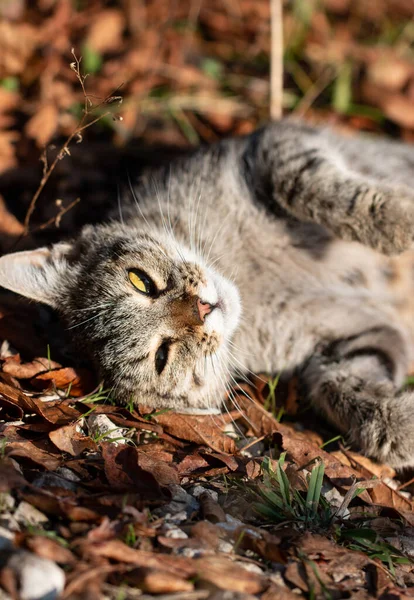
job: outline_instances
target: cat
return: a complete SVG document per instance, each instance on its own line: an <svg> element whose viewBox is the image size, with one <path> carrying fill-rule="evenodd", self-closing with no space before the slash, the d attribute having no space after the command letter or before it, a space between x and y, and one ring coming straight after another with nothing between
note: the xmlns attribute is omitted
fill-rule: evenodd
<svg viewBox="0 0 414 600"><path fill-rule="evenodd" d="M403 389L404 378L413 359L414 321L411 299L414 288L411 247L414 235L413 146L374 138L348 137L292 120L282 120L266 126L245 137L224 140L156 170L143 173L120 202L118 209L104 224L86 226L74 240L34 250L5 255L0 260L0 286L57 309L80 351L88 354L117 401L140 403L157 409L167 407L180 412L212 412L220 410L225 390L242 373L265 371L297 374L304 396L365 454L396 467L414 466L414 393Z"/></svg>

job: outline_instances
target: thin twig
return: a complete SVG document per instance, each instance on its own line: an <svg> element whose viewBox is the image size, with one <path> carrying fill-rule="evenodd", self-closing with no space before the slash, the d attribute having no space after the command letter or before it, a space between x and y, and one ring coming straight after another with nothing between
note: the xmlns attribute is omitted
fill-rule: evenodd
<svg viewBox="0 0 414 600"><path fill-rule="evenodd" d="M271 69L270 76L270 116L273 121L282 118L283 106L283 15L282 0L270 0L271 22L271 48L270 65Z"/></svg>
<svg viewBox="0 0 414 600"><path fill-rule="evenodd" d="M78 132L82 130L83 123L86 117L86 113L80 121L76 129L67 139L51 164L44 174L36 191L32 198L24 220L24 235L27 235L29 231L29 223L39 197L45 186L56 166L58 162L64 155L66 153L71 142Z"/></svg>
<svg viewBox="0 0 414 600"><path fill-rule="evenodd" d="M70 64L70 68L74 71L82 89L85 100L83 114L78 123L75 129L68 137L54 159L50 166L47 166L47 160L46 151L42 154L43 169L43 173L41 181L36 191L31 200L23 223L24 229L22 237L26 236L29 232L29 226L31 217L35 209L37 201L57 164L66 154L70 154L69 147L74 138L77 137L78 141L82 141L81 132L112 113L107 111L99 115L91 121L86 122L92 113L94 111L105 105L115 102L122 102L122 97L113 95L108 96L99 103L94 105L86 91L85 84L85 80L89 74L82 75L80 70L82 57L78 58L73 48L72 53L75 61ZM59 212L54 218L50 220L37 229L43 229L53 222L58 224L62 216L80 200L78 199L65 209Z"/></svg>
<svg viewBox="0 0 414 600"><path fill-rule="evenodd" d="M36 232L36 231L45 229L50 225L54 223L58 228L63 215L64 215L68 212L76 205L80 202L80 198L77 198L66 207L61 208L57 215L54 216L36 228L32 229L32 233Z"/></svg>

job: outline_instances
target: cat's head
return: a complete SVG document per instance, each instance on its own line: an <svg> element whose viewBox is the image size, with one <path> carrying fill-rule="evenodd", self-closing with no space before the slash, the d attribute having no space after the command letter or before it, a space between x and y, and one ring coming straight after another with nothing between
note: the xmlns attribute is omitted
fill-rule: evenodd
<svg viewBox="0 0 414 600"><path fill-rule="evenodd" d="M52 247L7 255L0 258L0 286L51 306L59 312L76 343L93 359L107 387L112 388L114 397L121 402L134 402L157 408L166 407L182 411L199 411L218 407L223 399L224 383L227 379L228 343L237 325L240 314L239 294L233 284L197 259L191 251L168 236L157 232L146 232L117 224L86 228L74 243L61 243Z"/></svg>

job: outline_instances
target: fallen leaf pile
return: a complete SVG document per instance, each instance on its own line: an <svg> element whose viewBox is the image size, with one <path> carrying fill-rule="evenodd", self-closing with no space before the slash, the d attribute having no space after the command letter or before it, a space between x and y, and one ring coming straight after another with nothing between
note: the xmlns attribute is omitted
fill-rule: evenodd
<svg viewBox="0 0 414 600"><path fill-rule="evenodd" d="M3 442L0 466L0 542L8 549L0 575L0 583L11 596L30 579L30 564L45 572L48 584L44 589L54 597L85 598L117 598L121 588L125 598L134 598L137 590L149 597L188 598L222 598L225 591L263 599L305 597L325 598L328 592L339 598L354 597L407 598L414 579L411 558L414 554L414 515L411 494L397 492L393 469L376 464L344 448L330 453L321 448L322 439L288 423L280 423L265 409L269 388L265 375L235 389L239 409L213 416L192 416L113 405L86 369L78 371L41 356L26 363L3 342L0 382L1 435ZM274 464L282 451L287 452L286 474L293 489L306 490L306 478L316 460L324 462L324 494L346 519L346 533L351 523L363 522L373 530L380 541L391 546L395 563L387 564L367 548L354 549L344 536L339 540L334 528L308 528L298 522L272 523L264 519L254 507L255 492L262 484L264 459ZM286 395L291 406L294 382ZM352 493L360 486L358 498ZM284 399L276 395L278 405Z"/></svg>
<svg viewBox="0 0 414 600"><path fill-rule="evenodd" d="M218 600L369 599L394 600L414 597L414 513L412 476L372 462L353 450L303 405L295 380L277 383L264 373L234 387L235 404L228 399L222 415L196 416L114 405L85 358L74 356L54 315L0 290L0 598L116 600ZM69 0L4 0L0 7L0 252L57 240L76 231L84 222L96 222L118 195L118 182L144 165L160 163L202 141L213 142L225 135L246 134L269 117L270 18L268 0L170 0L73 2ZM297 0L284 3L285 61L284 111L345 129L384 132L408 141L413 140L414 114L413 0ZM35 204L30 226L25 232L28 205L54 159L57 165ZM67 148L62 144L79 126L85 106L94 125L75 136ZM308 494L319 472L320 498ZM274 518L279 508L286 517Z"/></svg>

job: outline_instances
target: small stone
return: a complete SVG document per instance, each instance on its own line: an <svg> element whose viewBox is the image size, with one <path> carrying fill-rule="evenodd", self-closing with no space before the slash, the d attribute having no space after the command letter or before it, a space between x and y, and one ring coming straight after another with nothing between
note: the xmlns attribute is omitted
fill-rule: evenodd
<svg viewBox="0 0 414 600"><path fill-rule="evenodd" d="M126 444L127 440L125 436L129 430L116 426L105 414L96 414L98 415L91 414L87 419L87 425L90 437L93 439L99 439L99 441L112 441L115 445Z"/></svg>
<svg viewBox="0 0 414 600"><path fill-rule="evenodd" d="M242 561L236 561L235 563L247 571L261 575L263 575L263 571L262 570L259 566L254 563L240 562Z"/></svg>
<svg viewBox="0 0 414 600"><path fill-rule="evenodd" d="M322 487L322 493L325 498L333 508L339 508L343 505L344 496L340 494L340 492L334 487L332 487L332 488L325 492L325 491Z"/></svg>
<svg viewBox="0 0 414 600"><path fill-rule="evenodd" d="M63 570L53 562L47 559L39 557L22 549L13 553L7 562L7 567L13 570L18 581L19 593L20 600L53 600L57 599L63 590L65 583L65 576Z"/></svg>
<svg viewBox="0 0 414 600"><path fill-rule="evenodd" d="M15 506L15 500L11 494L4 492L5 493L0 493L0 513L5 512L12 510Z"/></svg>
<svg viewBox="0 0 414 600"><path fill-rule="evenodd" d="M232 553L234 547L231 543L224 540L219 540L217 548L219 552L223 553L228 554Z"/></svg>
<svg viewBox="0 0 414 600"><path fill-rule="evenodd" d="M184 557L193 559L202 557L205 553L200 549L186 547L180 550L179 555Z"/></svg>
<svg viewBox="0 0 414 600"><path fill-rule="evenodd" d="M48 518L40 511L29 503L25 501L21 501L16 510L14 514L14 517L19 524L24 525L40 525L44 523L48 522Z"/></svg>
<svg viewBox="0 0 414 600"><path fill-rule="evenodd" d="M80 482L81 478L75 473L70 469L66 467L59 467L56 471L60 476L67 480L71 482Z"/></svg>
<svg viewBox="0 0 414 600"><path fill-rule="evenodd" d="M34 486L41 488L60 488L77 493L79 485L69 480L64 477L56 472L46 472L42 473L32 482Z"/></svg>
<svg viewBox="0 0 414 600"><path fill-rule="evenodd" d="M154 513L165 518L165 519L176 522L184 521L194 513L199 511L199 503L194 497L189 494L178 484L170 484L168 487L172 495L171 501L166 505L155 510Z"/></svg>
<svg viewBox="0 0 414 600"><path fill-rule="evenodd" d="M166 522L168 523L164 523L164 536L168 538L177 539L188 539L188 535L183 531L179 528L173 524Z"/></svg>
<svg viewBox="0 0 414 600"><path fill-rule="evenodd" d="M208 489L200 485L197 485L190 489L192 497L198 498L204 493L208 494L215 502L218 502L218 494L215 490Z"/></svg>

